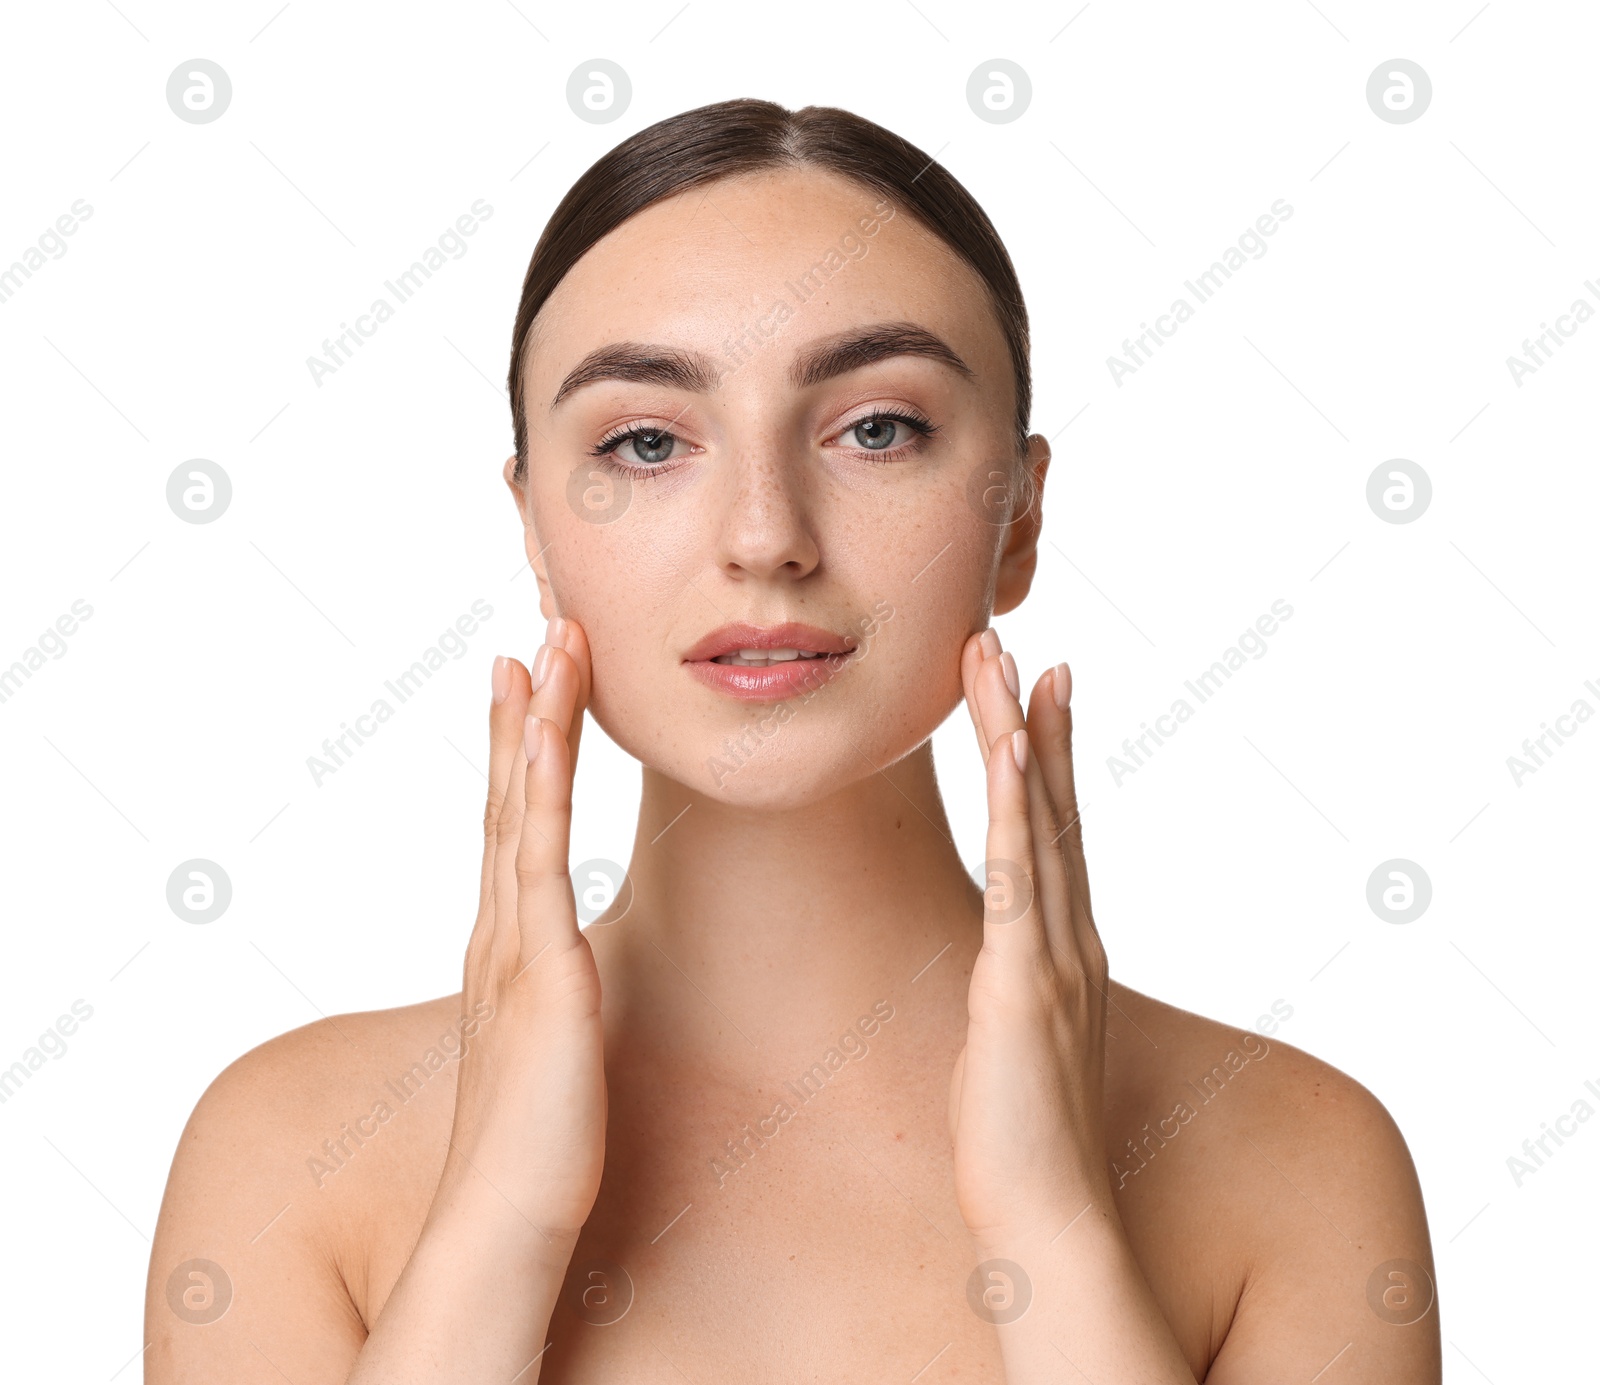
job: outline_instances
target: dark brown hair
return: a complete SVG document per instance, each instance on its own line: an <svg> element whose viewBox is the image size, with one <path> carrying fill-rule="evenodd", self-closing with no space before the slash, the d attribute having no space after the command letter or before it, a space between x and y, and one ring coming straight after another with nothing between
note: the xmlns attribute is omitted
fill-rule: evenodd
<svg viewBox="0 0 1600 1385"><path fill-rule="evenodd" d="M1015 379L1015 429L1019 458L1025 450L1031 404L1028 321L1015 269L995 228L975 199L949 172L909 142L869 120L839 108L810 106L794 111L764 100L734 99L690 110L646 127L605 154L580 176L554 211L532 253L515 322L509 381L519 482L525 477L528 459L524 374L533 323L547 299L574 264L596 243L630 217L661 200L720 179L761 170L813 166L850 178L886 196L940 238L982 278L989 292L1010 353Z"/></svg>

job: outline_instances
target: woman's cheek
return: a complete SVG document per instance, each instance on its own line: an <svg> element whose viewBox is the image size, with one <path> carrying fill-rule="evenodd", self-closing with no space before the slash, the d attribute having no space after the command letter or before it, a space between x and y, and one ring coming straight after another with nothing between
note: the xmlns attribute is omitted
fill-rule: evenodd
<svg viewBox="0 0 1600 1385"><path fill-rule="evenodd" d="M931 563L926 555L913 554L906 560L914 579L891 594L895 614L888 627L899 627L896 643L912 649L917 663L935 684L945 676L936 671L947 664L953 671L959 689L959 659L966 637L987 625L993 600L998 540L993 527L965 526L946 532Z"/></svg>

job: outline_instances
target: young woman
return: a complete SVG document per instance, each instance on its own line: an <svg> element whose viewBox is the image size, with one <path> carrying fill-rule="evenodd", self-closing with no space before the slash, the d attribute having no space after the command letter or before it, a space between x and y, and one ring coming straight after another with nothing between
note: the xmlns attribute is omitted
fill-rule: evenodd
<svg viewBox="0 0 1600 1385"><path fill-rule="evenodd" d="M230 1065L199 1101L175 1157L150 1264L147 1378L243 1382L920 1381L1388 1385L1439 1379L1439 1334L1423 1202L1403 1139L1377 1100L1349 1078L1286 1045L1175 1009L1111 981L1090 905L1070 756L1072 675L1059 663L1025 691L989 620L1024 601L1033 576L1049 447L1029 432L1028 323L1011 262L986 216L948 172L894 134L839 110L735 101L694 110L638 133L592 166L558 207L534 252L516 321L510 376L517 453L504 466L550 627L531 666L503 657L492 667L491 766L480 899L460 994L396 1010L339 1016L278 1037ZM585 708L643 767L643 796L628 877L609 909L581 931L568 863L570 793ZM963 699L987 770L987 891L980 894L951 841L929 737ZM1198 901L1193 927L1227 927Z"/></svg>

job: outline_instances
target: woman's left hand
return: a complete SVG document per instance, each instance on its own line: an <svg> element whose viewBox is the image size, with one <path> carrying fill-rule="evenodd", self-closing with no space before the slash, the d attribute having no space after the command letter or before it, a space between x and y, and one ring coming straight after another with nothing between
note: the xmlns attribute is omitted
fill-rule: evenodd
<svg viewBox="0 0 1600 1385"><path fill-rule="evenodd" d="M949 1105L957 1199L964 1221L980 1247L994 1250L1055 1234L1092 1203L1114 1217L1105 1147L1103 1104L1108 974L1106 956L1091 914L1071 759L1070 671L1061 663L1035 683L1024 719L1015 664L991 629L967 640L961 666L967 704L987 766L988 829L983 943L974 963L968 997L969 1035L952 1074Z"/></svg>

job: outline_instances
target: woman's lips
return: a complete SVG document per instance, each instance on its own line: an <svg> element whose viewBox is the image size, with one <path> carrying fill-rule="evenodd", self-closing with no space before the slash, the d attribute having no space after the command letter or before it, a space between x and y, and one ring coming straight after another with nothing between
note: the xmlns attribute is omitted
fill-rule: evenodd
<svg viewBox="0 0 1600 1385"><path fill-rule="evenodd" d="M819 627L792 621L764 627L741 621L725 625L703 637L683 656L686 667L707 686L734 698L755 702L779 702L816 689L834 678L854 658L856 646L852 640ZM803 656L774 659L770 664L715 662L721 657L757 658L768 652Z"/></svg>
<svg viewBox="0 0 1600 1385"><path fill-rule="evenodd" d="M694 676L713 689L738 699L753 702L780 702L823 686L841 672L855 657L852 652L826 655L810 659L802 658L761 666L722 664L709 659L686 660L685 665Z"/></svg>

